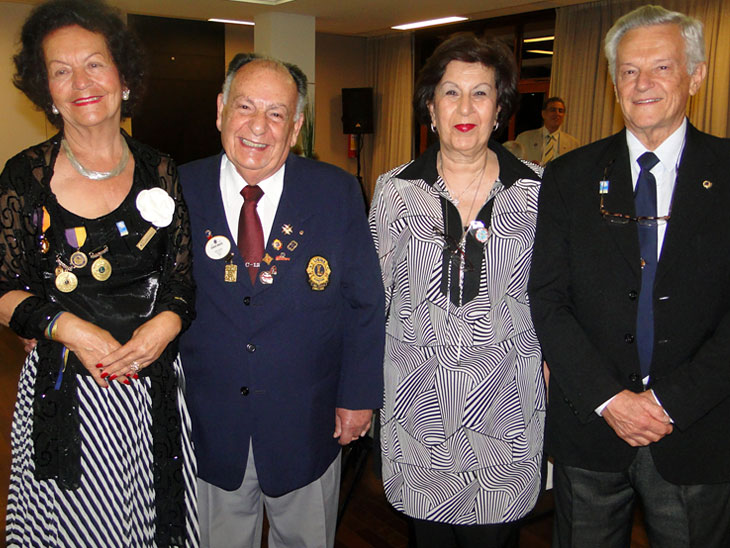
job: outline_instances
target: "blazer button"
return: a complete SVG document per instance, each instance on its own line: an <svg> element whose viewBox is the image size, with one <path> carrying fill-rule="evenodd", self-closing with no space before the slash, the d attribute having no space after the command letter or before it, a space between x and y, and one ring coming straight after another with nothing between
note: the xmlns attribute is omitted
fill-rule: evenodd
<svg viewBox="0 0 730 548"><path fill-rule="evenodd" d="M631 301L636 300L638 296L638 292L635 290L631 290L628 292L628 296Z"/></svg>
<svg viewBox="0 0 730 548"><path fill-rule="evenodd" d="M243 300L244 305L249 306L251 302L251 297L249 296L245 296Z"/></svg>
<svg viewBox="0 0 730 548"><path fill-rule="evenodd" d="M633 335L629 333L627 334L625 334L624 339L627 344L630 344L634 342L634 335Z"/></svg>
<svg viewBox="0 0 730 548"><path fill-rule="evenodd" d="M249 342L246 346L246 350L250 353L252 353L256 351L256 347L254 344L250 343Z"/></svg>
<svg viewBox="0 0 730 548"><path fill-rule="evenodd" d="M637 382L640 378L638 374L636 373L631 373L629 376L629 380L632 382Z"/></svg>
<svg viewBox="0 0 730 548"><path fill-rule="evenodd" d="M249 388L245 386L244 386L240 388L240 391L243 396L245 396L249 395Z"/></svg>

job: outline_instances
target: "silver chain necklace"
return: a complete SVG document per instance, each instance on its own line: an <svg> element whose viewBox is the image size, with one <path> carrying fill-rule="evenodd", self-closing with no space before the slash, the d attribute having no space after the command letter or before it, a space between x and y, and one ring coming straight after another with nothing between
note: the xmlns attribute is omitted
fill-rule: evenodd
<svg viewBox="0 0 730 548"><path fill-rule="evenodd" d="M108 172L96 171L85 168L76 158L72 151L65 138L62 138L61 144L66 155L71 165L78 173L87 178L96 181L105 180L116 176L123 172L129 160L129 148L125 139L122 137L123 150L121 160L115 168Z"/></svg>

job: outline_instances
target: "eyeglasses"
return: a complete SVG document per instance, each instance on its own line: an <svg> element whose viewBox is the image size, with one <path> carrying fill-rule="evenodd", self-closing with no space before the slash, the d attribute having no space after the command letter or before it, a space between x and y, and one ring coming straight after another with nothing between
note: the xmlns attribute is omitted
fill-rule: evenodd
<svg viewBox="0 0 730 548"><path fill-rule="evenodd" d="M463 270L466 272L470 272L474 270L474 266L467 257L459 242L452 236L443 232L434 226L433 230L435 234L444 240L443 249L444 253L444 257L449 259L452 263L458 260L460 264L463 264Z"/></svg>
<svg viewBox="0 0 730 548"><path fill-rule="evenodd" d="M651 216L640 216L636 217L625 214L610 212L604 208L604 196L601 194L600 201L600 212L605 220L612 224L619 225L625 225L631 222L636 222L639 226L650 227L658 226L670 220L671 214L657 217Z"/></svg>
<svg viewBox="0 0 730 548"><path fill-rule="evenodd" d="M636 222L638 226L647 227L652 227L662 225L671 219L671 204L670 207L670 212L668 215L656 217L652 216L640 216L636 217L625 214L611 212L605 209L604 204L604 193L609 188L606 186L605 190L600 193L600 212L604 219L611 224L618 225L626 225L630 222ZM608 173L613 163L613 159L604 169L604 172L601 187L603 187L603 182L609 181Z"/></svg>

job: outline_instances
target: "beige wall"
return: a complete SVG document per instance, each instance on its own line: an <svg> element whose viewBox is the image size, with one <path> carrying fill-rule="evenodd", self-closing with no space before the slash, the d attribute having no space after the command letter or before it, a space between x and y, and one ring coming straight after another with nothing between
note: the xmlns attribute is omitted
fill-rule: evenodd
<svg viewBox="0 0 730 548"><path fill-rule="evenodd" d="M34 108L31 102L12 85L12 76L15 72L12 57L17 51L20 29L32 6L18 3L0 2L0 76L0 125L0 167L9 159L23 149L46 139L47 131L49 136L54 133L54 128L50 126L46 128L45 116Z"/></svg>
<svg viewBox="0 0 730 548"><path fill-rule="evenodd" d="M254 27L241 25L229 24L225 24L225 62L226 68L236 54L241 53L254 52Z"/></svg>

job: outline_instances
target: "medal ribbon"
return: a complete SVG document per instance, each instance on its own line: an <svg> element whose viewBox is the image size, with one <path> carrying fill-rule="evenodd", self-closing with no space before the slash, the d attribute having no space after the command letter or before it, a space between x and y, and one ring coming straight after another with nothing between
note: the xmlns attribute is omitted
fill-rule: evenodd
<svg viewBox="0 0 730 548"><path fill-rule="evenodd" d="M45 206L42 209L42 232L46 232L50 226L51 222L50 215Z"/></svg>
<svg viewBox="0 0 730 548"><path fill-rule="evenodd" d="M81 226L82 227L78 227L70 228L65 230L65 235L66 239L70 246L78 250L83 246L86 240L87 235L85 227Z"/></svg>

